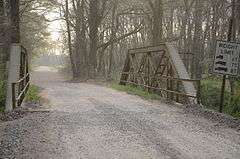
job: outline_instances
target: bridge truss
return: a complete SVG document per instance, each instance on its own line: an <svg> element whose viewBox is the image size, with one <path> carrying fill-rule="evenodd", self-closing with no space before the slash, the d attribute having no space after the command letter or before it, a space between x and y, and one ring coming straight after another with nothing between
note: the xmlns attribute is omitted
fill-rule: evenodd
<svg viewBox="0 0 240 159"><path fill-rule="evenodd" d="M200 80L195 79L191 79L188 73L178 52L173 45L167 43L163 43L158 46L152 46L130 49L127 55L121 77L120 84L122 85L126 85L128 84L143 87L148 91L152 91L159 94L164 98L181 103L200 103Z"/></svg>

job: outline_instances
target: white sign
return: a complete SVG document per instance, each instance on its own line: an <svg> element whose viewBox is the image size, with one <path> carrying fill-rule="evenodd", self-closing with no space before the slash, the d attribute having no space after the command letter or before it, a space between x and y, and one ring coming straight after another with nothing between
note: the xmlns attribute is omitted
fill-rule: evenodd
<svg viewBox="0 0 240 159"><path fill-rule="evenodd" d="M235 43L222 41L217 41L215 58L214 62L214 66L213 71L214 73L227 75L236 76L240 73L240 45L239 43Z"/></svg>

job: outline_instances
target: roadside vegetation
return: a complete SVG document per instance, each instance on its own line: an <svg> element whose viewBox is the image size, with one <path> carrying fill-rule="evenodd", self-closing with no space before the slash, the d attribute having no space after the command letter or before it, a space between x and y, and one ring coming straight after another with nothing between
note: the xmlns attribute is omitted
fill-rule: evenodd
<svg viewBox="0 0 240 159"><path fill-rule="evenodd" d="M30 87L27 94L25 98L25 101L31 103L39 103L41 99L40 93L40 89L39 87L34 85L30 85ZM4 112L5 96L6 96L5 93L6 95L5 90L5 86L4 82L0 81L0 113L3 112Z"/></svg>
<svg viewBox="0 0 240 159"><path fill-rule="evenodd" d="M201 96L202 104L208 109L210 109L218 111L219 109L220 102L221 86L221 80L212 78L210 78L202 81L202 85ZM228 88L226 89L224 99L224 107L223 112L232 116L240 118L240 82L236 82L235 95L232 97L231 98L230 89Z"/></svg>
<svg viewBox="0 0 240 159"><path fill-rule="evenodd" d="M39 87L34 85L30 85L30 87L26 96L25 101L27 102L36 103L40 102L41 97L40 94L40 88Z"/></svg>
<svg viewBox="0 0 240 159"><path fill-rule="evenodd" d="M145 99L152 100L157 100L161 98L160 95L159 95L155 93L148 92L142 88L141 87L137 87L132 85L133 86L129 85L125 85L127 86L120 85L116 83L114 83L110 85L110 87L116 90L123 91L123 92L127 92L129 94L136 95L141 97Z"/></svg>
<svg viewBox="0 0 240 159"><path fill-rule="evenodd" d="M220 110L219 109L220 102L221 84L221 80L217 79L210 78L202 81L201 95L201 99L202 103L206 109L210 109L216 111ZM229 89L226 89L225 93L224 102L224 108L223 112L237 118L240 118L240 82L238 82L236 86L236 91L235 96L231 98L230 91ZM114 83L110 85L111 88L131 94L139 96L145 99L157 100L161 98L159 94L154 93L150 93L145 90L145 89L131 85L129 85L123 86L116 83Z"/></svg>

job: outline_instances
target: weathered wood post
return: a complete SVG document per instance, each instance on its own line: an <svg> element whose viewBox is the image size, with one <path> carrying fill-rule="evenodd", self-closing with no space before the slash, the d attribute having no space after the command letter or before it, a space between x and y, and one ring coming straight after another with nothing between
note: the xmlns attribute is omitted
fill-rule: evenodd
<svg viewBox="0 0 240 159"><path fill-rule="evenodd" d="M12 111L13 107L12 98L12 83L14 83L18 81L19 79L20 64L21 48L20 44L12 44L10 50L10 59L8 69L8 74L7 89L7 93L6 104L5 111L10 112L8 111Z"/></svg>
<svg viewBox="0 0 240 159"><path fill-rule="evenodd" d="M20 24L19 9L19 0L12 0L8 3L10 3L9 8L10 6L10 16L9 14L10 20L10 25L11 35L10 33L11 38L10 53L8 65L8 74L7 89L7 93L6 102L5 111L12 111L13 107L12 98L12 83L17 82L19 78L20 64L21 53L20 36L20 29L19 22Z"/></svg>

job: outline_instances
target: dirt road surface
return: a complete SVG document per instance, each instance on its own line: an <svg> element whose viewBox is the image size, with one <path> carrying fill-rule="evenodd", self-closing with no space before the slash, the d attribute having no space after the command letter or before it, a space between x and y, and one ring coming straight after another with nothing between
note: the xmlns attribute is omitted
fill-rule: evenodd
<svg viewBox="0 0 240 159"><path fill-rule="evenodd" d="M240 159L240 133L236 130L221 126L218 123L210 121L202 117L196 117L192 114L184 112L182 108L161 103L157 101L153 102L144 100L139 97L110 89L103 86L85 83L70 83L65 81L56 71L44 68L40 68L34 73L33 78L34 83L45 89L42 93L44 97L49 99L51 107L49 112L42 112L30 114L18 120L0 123L0 158L45 159Z"/></svg>

